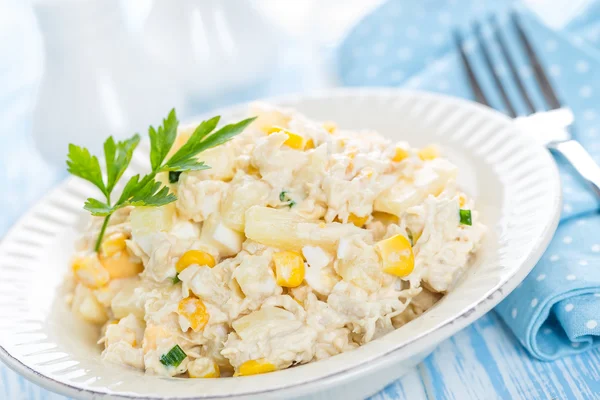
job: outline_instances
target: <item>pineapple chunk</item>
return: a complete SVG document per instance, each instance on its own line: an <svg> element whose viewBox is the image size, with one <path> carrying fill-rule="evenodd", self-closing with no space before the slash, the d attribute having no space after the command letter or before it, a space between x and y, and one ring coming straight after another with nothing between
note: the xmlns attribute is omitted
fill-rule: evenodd
<svg viewBox="0 0 600 400"><path fill-rule="evenodd" d="M81 316L85 320L91 323L100 325L105 323L108 319L108 315L104 307L96 298L91 290L83 285L79 284L76 288L74 293L72 305L73 311Z"/></svg>
<svg viewBox="0 0 600 400"><path fill-rule="evenodd" d="M300 252L304 246L319 246L329 250L335 251L339 238L354 234L365 236L369 235L368 231L361 229L349 224L327 223L305 220L296 214L284 209L276 209L258 206L254 206L246 211L246 220L245 233L248 238L265 245Z"/></svg>
<svg viewBox="0 0 600 400"><path fill-rule="evenodd" d="M149 255L152 249L152 238L154 233L170 231L173 225L175 216L175 203L171 203L161 207L136 207L132 210L130 215L132 234L133 239L142 249L145 253Z"/></svg>
<svg viewBox="0 0 600 400"><path fill-rule="evenodd" d="M424 168L416 172L414 183L401 181L384 192L374 200L374 210L393 214L399 217L409 208L420 204L430 195L437 196L443 191L448 182L456 178L457 168L446 160L440 159L431 161L431 167Z"/></svg>
<svg viewBox="0 0 600 400"><path fill-rule="evenodd" d="M273 253L273 260L276 270L277 283L279 286L293 288L298 286L303 282L305 274L305 268L303 259L301 254L291 251L285 251L281 252Z"/></svg>
<svg viewBox="0 0 600 400"><path fill-rule="evenodd" d="M218 365L211 358L205 357L201 357L187 364L187 368L190 378L216 378L220 377L220 370Z"/></svg>
<svg viewBox="0 0 600 400"><path fill-rule="evenodd" d="M223 202L221 208L222 218L224 223L231 228L239 232L243 232L245 227L245 211L252 206L257 205L264 205L270 193L270 188L268 184L262 181L256 180L249 180L233 187Z"/></svg>
<svg viewBox="0 0 600 400"><path fill-rule="evenodd" d="M383 271L390 274L400 277L406 277L414 270L414 255L410 241L402 235L398 234L387 239L380 241L375 246L381 257L383 264Z"/></svg>
<svg viewBox="0 0 600 400"><path fill-rule="evenodd" d="M296 319L293 313L278 307L270 306L263 306L262 308L240 318L236 320L232 323L232 327L242 340L253 340L264 337L267 332L272 328L283 327L281 328L289 327ZM272 335L277 332L271 332Z"/></svg>
<svg viewBox="0 0 600 400"><path fill-rule="evenodd" d="M258 117L252 124L255 127L266 132L266 129L274 125L280 126L286 128L291 118L274 107L263 103L255 103L250 106L250 114Z"/></svg>

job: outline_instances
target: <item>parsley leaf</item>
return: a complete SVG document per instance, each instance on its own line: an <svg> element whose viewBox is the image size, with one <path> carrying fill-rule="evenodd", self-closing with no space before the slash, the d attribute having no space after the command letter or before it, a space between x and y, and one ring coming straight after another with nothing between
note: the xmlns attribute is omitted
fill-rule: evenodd
<svg viewBox="0 0 600 400"><path fill-rule="evenodd" d="M95 216L105 217L95 245L95 251L99 250L105 230L112 214L120 208L131 206L159 207L174 202L177 198L168 187L155 180L158 172L168 172L170 183L176 182L182 172L204 170L210 167L195 157L201 152L226 142L243 131L255 118L250 118L227 126L215 131L221 117L215 117L201 123L187 141L169 160L164 162L176 141L178 124L175 110L173 109L157 128L149 126L151 172L143 177L139 174L129 178L116 202L111 203L111 194L132 160L133 154L140 141L140 137L137 133L130 138L122 141L116 141L111 136L104 142L104 155L106 166L106 180L104 180L98 158L84 148L70 143L67 159L67 170L72 174L86 180L96 186L105 195L106 201L90 198L85 201L84 208Z"/></svg>
<svg viewBox="0 0 600 400"><path fill-rule="evenodd" d="M152 170L158 170L174 144L177 134L177 130L179 122L177 119L175 109L172 109L166 119L163 119L163 124L156 129L150 125L149 130L149 134L151 147L150 154L150 158Z"/></svg>
<svg viewBox="0 0 600 400"><path fill-rule="evenodd" d="M72 174L81 178L93 184L107 197L110 195L106 188L103 181L99 162L96 156L91 155L87 149L70 143L69 148L67 164L67 171Z"/></svg>
<svg viewBox="0 0 600 400"><path fill-rule="evenodd" d="M130 163L133 155L133 152L139 143L140 139L140 136L136 134L131 138L124 141L115 142L111 135L104 144L104 149L107 172L107 190L110 194Z"/></svg>
<svg viewBox="0 0 600 400"><path fill-rule="evenodd" d="M227 125L213 133L221 117L217 116L201 123L196 129L186 144L185 144L169 159L161 170L164 171L175 171L182 172L194 170L202 170L207 168L203 162L197 161L196 156L201 152L225 143L243 131L255 118L249 118L234 124Z"/></svg>

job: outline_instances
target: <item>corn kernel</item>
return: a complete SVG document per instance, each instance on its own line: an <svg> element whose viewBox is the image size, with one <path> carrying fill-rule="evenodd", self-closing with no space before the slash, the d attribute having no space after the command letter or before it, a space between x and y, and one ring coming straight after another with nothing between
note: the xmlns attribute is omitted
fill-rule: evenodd
<svg viewBox="0 0 600 400"><path fill-rule="evenodd" d="M399 224L399 217L393 214L388 213L384 212L376 211L372 214L374 219L382 222L386 224Z"/></svg>
<svg viewBox="0 0 600 400"><path fill-rule="evenodd" d="M77 258L73 261L72 268L73 272L78 281L82 282L86 286L92 288L99 288L109 283L110 277L109 273L101 264L96 254L90 256Z"/></svg>
<svg viewBox="0 0 600 400"><path fill-rule="evenodd" d="M176 271L179 273L186 269L189 265L205 265L211 268L215 267L215 261L212 255L202 251L198 250L189 250L180 257L176 264Z"/></svg>
<svg viewBox="0 0 600 400"><path fill-rule="evenodd" d="M277 126L273 126L266 129L266 134L271 134L277 132L281 132L285 133L288 137L284 144L291 148L300 150L304 149L306 144L306 140L301 136L286 129Z"/></svg>
<svg viewBox="0 0 600 400"><path fill-rule="evenodd" d="M305 273L305 268L302 256L298 253L293 251L285 251L281 252L273 253L273 261L275 265L276 273L276 282L279 286L286 287L296 287L300 285L304 279Z"/></svg>
<svg viewBox="0 0 600 400"><path fill-rule="evenodd" d="M459 205L461 208L466 204L467 200L466 196L462 193L460 193L458 197L459 199Z"/></svg>
<svg viewBox="0 0 600 400"><path fill-rule="evenodd" d="M337 126L334 122L328 121L323 123L323 127L327 132L331 134L335 132L337 130Z"/></svg>
<svg viewBox="0 0 600 400"><path fill-rule="evenodd" d="M257 175L259 174L259 170L255 167L252 165L251 164L248 168L247 173L251 175Z"/></svg>
<svg viewBox="0 0 600 400"><path fill-rule="evenodd" d="M383 261L383 271L390 274L400 277L408 276L414 270L414 256L410 240L399 234L381 241L375 245Z"/></svg>
<svg viewBox="0 0 600 400"><path fill-rule="evenodd" d="M438 147L434 145L430 145L421 149L418 151L418 155L421 159L422 160L432 160L438 157L439 157L439 151Z"/></svg>
<svg viewBox="0 0 600 400"><path fill-rule="evenodd" d="M348 217L348 222L351 223L360 228L365 225L369 217L368 215L367 215L363 217L356 216L355 214L351 213Z"/></svg>
<svg viewBox="0 0 600 400"><path fill-rule="evenodd" d="M136 261L132 261L127 251L122 251L109 257L102 254L100 256L100 261L102 265L108 272L111 279L125 278L135 276L143 271L143 263Z"/></svg>
<svg viewBox="0 0 600 400"><path fill-rule="evenodd" d="M200 299L193 297L187 297L179 302L178 309L178 314L186 318L189 322L192 329L196 332L204 328L204 326L208 323L209 315L204 304Z"/></svg>
<svg viewBox="0 0 600 400"><path fill-rule="evenodd" d="M275 365L266 361L266 360L261 358L261 359L247 361L240 365L236 376L244 376L260 374L276 371Z"/></svg>
<svg viewBox="0 0 600 400"><path fill-rule="evenodd" d="M410 155L408 151L400 147L396 147L395 153L392 159L393 162L399 162L409 157Z"/></svg>
<svg viewBox="0 0 600 400"><path fill-rule="evenodd" d="M107 237L102 241L101 248L101 252L103 256L107 257L111 257L120 252L124 251L126 248L126 238L124 234L120 232L115 232Z"/></svg>
<svg viewBox="0 0 600 400"><path fill-rule="evenodd" d="M315 147L313 139L311 138L312 139L308 139L305 145L305 150L314 149Z"/></svg>

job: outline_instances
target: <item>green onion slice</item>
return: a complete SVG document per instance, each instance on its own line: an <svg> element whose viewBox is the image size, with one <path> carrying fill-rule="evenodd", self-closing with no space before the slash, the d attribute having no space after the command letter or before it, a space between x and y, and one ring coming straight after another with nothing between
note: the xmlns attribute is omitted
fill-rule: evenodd
<svg viewBox="0 0 600 400"><path fill-rule="evenodd" d="M161 356L160 361L163 365L176 367L180 365L183 360L187 357L186 353L181 349L179 345L175 345L168 353Z"/></svg>
<svg viewBox="0 0 600 400"><path fill-rule="evenodd" d="M465 209L461 209L459 210L460 218L460 223L462 224L471 226L472 224L471 210Z"/></svg>

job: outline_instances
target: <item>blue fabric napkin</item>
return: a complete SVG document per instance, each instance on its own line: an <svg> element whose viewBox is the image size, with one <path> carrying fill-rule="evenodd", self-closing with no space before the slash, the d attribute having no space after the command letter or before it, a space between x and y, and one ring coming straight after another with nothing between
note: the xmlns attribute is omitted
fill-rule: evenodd
<svg viewBox="0 0 600 400"><path fill-rule="evenodd" d="M343 84L351 86L401 86L439 92L467 98L473 98L453 40L452 29L459 29L466 38L465 47L483 84L483 89L497 108L502 109L502 104L490 76L486 75L481 54L472 35L472 21L480 21L493 53L498 71L510 82L506 67L498 56L498 50L490 38L489 15L496 15L517 63L519 72L537 105L543 108L544 102L508 18L510 10L517 10L538 54L564 102L571 107L576 117L575 136L590 152L600 162L600 51L587 41L600 39L600 23L590 23L600 20L600 6L595 2L582 17L575 18L564 30L569 33L553 31L544 25L518 2L509 0L484 1L474 0L452 0L432 0L425 2L390 0L367 17L353 29L339 49L339 73ZM600 227L599 202L571 168L562 160L558 159L563 188L564 199L561 223L547 251L530 275L495 309L525 347L538 359L548 360L583 351L600 344ZM525 111L514 87L509 87L509 96ZM595 11L595 19L589 15Z"/></svg>

